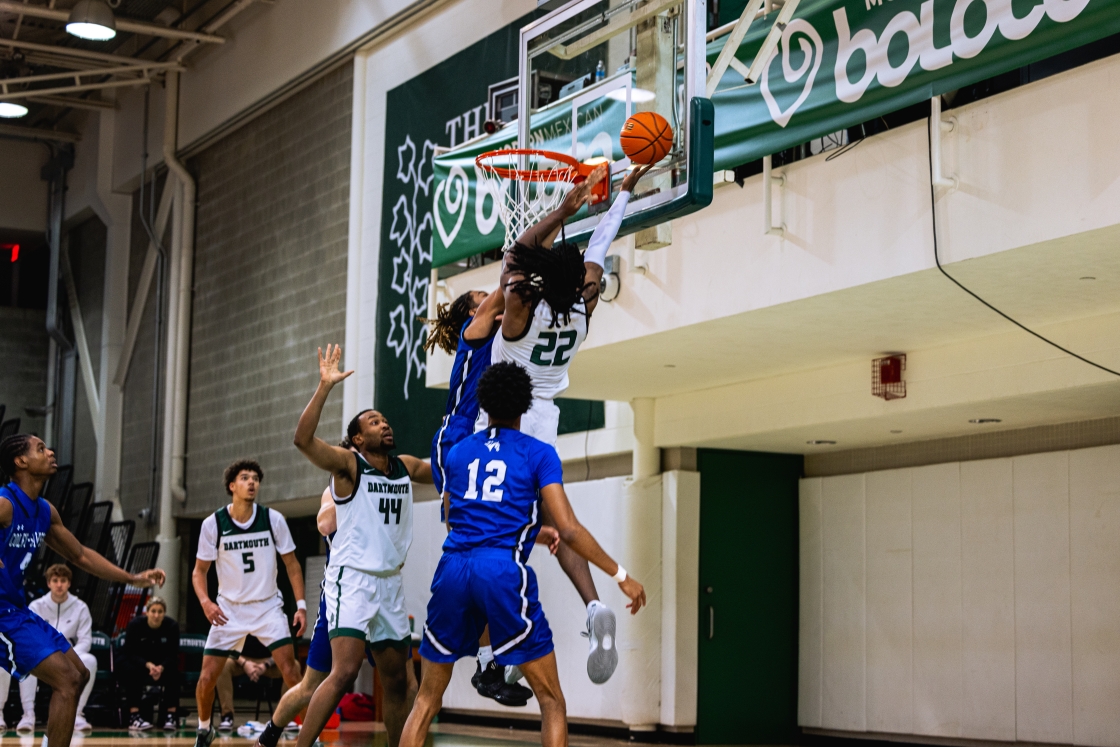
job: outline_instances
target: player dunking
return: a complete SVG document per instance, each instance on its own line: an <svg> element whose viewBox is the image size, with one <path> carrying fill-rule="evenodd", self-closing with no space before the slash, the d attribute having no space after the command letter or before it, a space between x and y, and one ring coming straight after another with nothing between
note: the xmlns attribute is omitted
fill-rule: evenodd
<svg viewBox="0 0 1120 747"><path fill-rule="evenodd" d="M421 649L423 671L418 698L405 726L400 747L423 747L432 718L438 713L456 660L473 653L476 640L488 622L498 664L520 666L538 699L542 720L542 742L545 747L562 747L567 744L566 708L560 687L551 633L538 600L536 576L526 564L540 521L542 508L550 515L567 547L617 580L634 614L645 604L645 589L610 558L575 517L562 486L562 467L555 449L517 430L533 399L530 377L517 363L494 363L483 376L478 387L479 403L489 412L490 426L455 446L449 454L450 531L434 577Z"/></svg>
<svg viewBox="0 0 1120 747"><path fill-rule="evenodd" d="M493 343L492 360L516 362L527 370L533 385L532 404L521 420L522 432L555 447L560 412L553 400L569 387L568 371L572 359L586 337L590 318L597 305L606 254L618 232L633 188L651 166L634 169L625 176L618 196L596 228L583 255L570 243L552 244L565 220L575 215L590 198L592 187L607 176L606 164L595 170L585 181L575 186L557 209L522 234L506 254L501 277L504 304L501 331ZM587 672L593 683L607 682L617 666L618 654L614 645L616 622L614 613L600 601L587 561L562 542L556 556L587 607L587 633L590 643Z"/></svg>
<svg viewBox="0 0 1120 747"><path fill-rule="evenodd" d="M27 608L23 588L23 572L43 542L77 568L98 577L143 588L163 584L165 577L162 570L156 569L133 575L118 567L93 550L82 546L64 526L56 509L40 495L45 482L58 470L54 453L35 435L17 434L0 441L0 472L11 480L0 489L0 666L20 681L30 673L51 687L52 693L45 740L53 747L69 747L73 733L78 699L89 677L88 671L65 637Z"/></svg>
<svg viewBox="0 0 1120 747"><path fill-rule="evenodd" d="M278 512L255 502L263 472L259 464L251 460L238 460L225 469L223 483L233 502L206 518L202 523L192 584L211 627L208 634L196 694L199 717L196 747L208 747L218 731L209 724L215 685L227 658L239 656L247 636L253 635L269 648L288 688L298 686L300 672L277 581L277 553L282 557L297 603L297 610L292 621L300 637L306 626L306 606L302 573L295 555L295 545L284 517ZM209 599L206 575L213 562L217 562L218 602Z"/></svg>
<svg viewBox="0 0 1120 747"><path fill-rule="evenodd" d="M332 388L352 373L338 371L342 348L329 344L325 355L319 350L320 383L297 424L294 443L313 464L330 473L337 528L325 585L327 619L333 661L330 674L314 692L297 743L298 747L311 747L344 693L349 691L357 675L367 642L372 650L384 692L385 721L390 747L397 747L407 712L407 682L405 669L411 636L400 573L412 540L412 481L431 482L431 466L413 456L395 456L390 453L395 447L393 432L383 414L368 409L355 416L347 427L347 439L357 451L330 445L314 436L322 410Z"/></svg>

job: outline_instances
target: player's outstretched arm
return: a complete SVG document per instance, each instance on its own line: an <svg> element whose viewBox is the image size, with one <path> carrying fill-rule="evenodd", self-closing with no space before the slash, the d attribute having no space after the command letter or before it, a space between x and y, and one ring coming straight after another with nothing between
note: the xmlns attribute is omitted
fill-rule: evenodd
<svg viewBox="0 0 1120 747"><path fill-rule="evenodd" d="M294 551L281 555L292 589L295 600L304 600L306 596L302 571ZM297 627L296 637L302 637L307 625L306 619L307 615L306 610L298 608L293 618L292 624Z"/></svg>
<svg viewBox="0 0 1120 747"><path fill-rule="evenodd" d="M400 459L407 469L412 480L419 483L430 484L434 483L430 462L408 455L400 455Z"/></svg>
<svg viewBox="0 0 1120 747"><path fill-rule="evenodd" d="M76 567L99 578L126 583L142 588L154 586L162 586L165 580L165 573L159 569L146 570L140 574L132 574L112 563L95 551L80 544L71 532L65 528L55 507L51 504L51 521L45 539L48 546Z"/></svg>
<svg viewBox="0 0 1120 747"><path fill-rule="evenodd" d="M555 524L562 541L582 557L613 577L619 574L621 567L601 547L587 529L580 524L571 507L562 484L554 483L541 488L540 493L545 508ZM619 583L620 588L631 600L631 604L627 605L633 615L647 603L643 585L628 576Z"/></svg>
<svg viewBox="0 0 1120 747"><path fill-rule="evenodd" d="M207 580L207 575L213 561L197 559L192 574L192 585L202 608L205 616L212 626L221 626L229 621L219 606L209 598Z"/></svg>
<svg viewBox="0 0 1120 747"><path fill-rule="evenodd" d="M599 295L598 291L604 271L605 259L610 246L617 237L631 195L638 181L651 169L653 165L646 165L630 171L623 180L619 194L610 208L600 221L593 232L584 255L585 277L586 282L592 283L595 290L586 292L585 299L589 316L598 304Z"/></svg>
<svg viewBox="0 0 1120 747"><path fill-rule="evenodd" d="M484 340L493 333L494 326L505 309L505 300L503 291L499 288L489 294L477 308L471 322L463 334L464 338L468 340Z"/></svg>
<svg viewBox="0 0 1120 747"><path fill-rule="evenodd" d="M335 475L347 478L352 482L355 478L356 460L349 450L337 446L333 446L316 437L315 433L327 398L335 385L351 375L353 371L340 371L341 346L328 344L326 353L320 348L318 352L320 379L318 386L311 400L301 415L293 439L294 445L316 466ZM340 485L339 488L345 493L348 486Z"/></svg>

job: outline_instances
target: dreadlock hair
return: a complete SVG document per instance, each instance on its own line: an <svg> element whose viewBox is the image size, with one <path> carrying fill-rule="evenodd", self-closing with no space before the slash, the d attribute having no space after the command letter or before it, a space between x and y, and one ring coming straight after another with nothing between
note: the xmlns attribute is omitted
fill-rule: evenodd
<svg viewBox="0 0 1120 747"><path fill-rule="evenodd" d="M519 296L526 306L532 307L542 300L547 303L552 312L551 326L556 326L560 318L568 325L573 310L588 288L595 284L585 282L586 274L583 257L577 246L573 243L563 242L555 244L550 248L537 244L530 246L517 242L509 249L505 259L507 271L512 274L520 274L523 278L509 282L506 288Z"/></svg>
<svg viewBox="0 0 1120 747"><path fill-rule="evenodd" d="M473 302L472 291L468 291L457 298L450 304L445 303L438 306L435 319L420 318L421 322L432 325L423 347L430 353L437 346L447 353L453 355L458 345L462 327L471 316L471 312L477 308L477 304Z"/></svg>
<svg viewBox="0 0 1120 747"><path fill-rule="evenodd" d="M360 422L360 417L364 414L371 411L374 408L368 408L361 411L352 418L347 427L346 436L340 443L340 447L347 449L353 448L352 440L354 436L358 435L361 431Z"/></svg>
<svg viewBox="0 0 1120 747"><path fill-rule="evenodd" d="M514 420L529 410L532 402L532 384L529 375L525 369L516 363L506 361L492 364L482 376L477 386L477 396L480 406L493 418L500 420Z"/></svg>
<svg viewBox="0 0 1120 747"><path fill-rule="evenodd" d="M263 470L257 461L249 459L240 459L230 464L225 470L223 474L223 484L228 495L233 495L228 485L235 482L241 471L251 471L256 473L259 482L263 481Z"/></svg>
<svg viewBox="0 0 1120 747"><path fill-rule="evenodd" d="M0 444L0 472L9 480L13 480L15 476L15 459L27 453L31 444L31 434L15 434L4 439Z"/></svg>

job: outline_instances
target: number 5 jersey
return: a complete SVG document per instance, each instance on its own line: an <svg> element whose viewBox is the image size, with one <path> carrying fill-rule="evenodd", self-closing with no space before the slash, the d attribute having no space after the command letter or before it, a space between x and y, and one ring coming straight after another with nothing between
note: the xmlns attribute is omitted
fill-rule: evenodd
<svg viewBox="0 0 1120 747"><path fill-rule="evenodd" d="M204 561L215 561L220 598L240 604L274 598L278 596L277 575L277 554L288 554L296 549L284 516L277 511L254 504L253 512L247 524L238 524L230 514L228 506L222 508L204 520L201 529L197 557Z"/></svg>

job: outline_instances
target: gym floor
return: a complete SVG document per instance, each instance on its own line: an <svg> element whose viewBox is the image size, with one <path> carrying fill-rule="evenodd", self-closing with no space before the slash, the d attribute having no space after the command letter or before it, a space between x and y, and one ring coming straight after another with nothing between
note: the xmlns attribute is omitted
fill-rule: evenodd
<svg viewBox="0 0 1120 747"><path fill-rule="evenodd" d="M514 747L518 745L540 745L539 732L457 724L433 724L431 747L481 747L499 742ZM90 735L75 734L72 745L76 747L125 747L140 746L192 747L195 739L194 727L169 734L157 728L142 733L130 733L124 730L95 730ZM386 747L385 731L380 723L345 723L337 730L323 731L320 743L334 747ZM569 736L572 747L620 747L631 744L624 740L574 734ZM33 747L44 734L39 730L33 735L17 735L11 730L0 736L0 745L18 745L22 747ZM214 747L249 747L256 741L234 735L220 735L214 742ZM280 747L294 747L295 743L294 739L280 741Z"/></svg>

